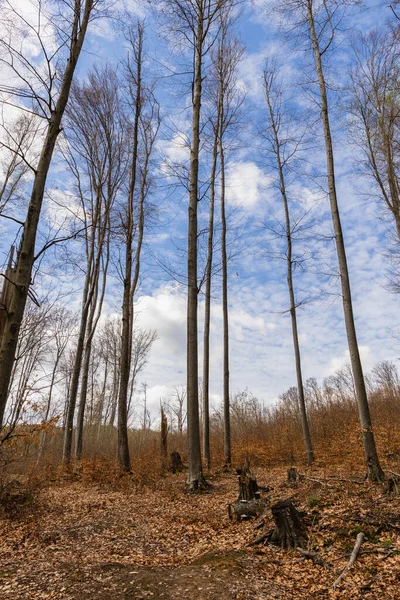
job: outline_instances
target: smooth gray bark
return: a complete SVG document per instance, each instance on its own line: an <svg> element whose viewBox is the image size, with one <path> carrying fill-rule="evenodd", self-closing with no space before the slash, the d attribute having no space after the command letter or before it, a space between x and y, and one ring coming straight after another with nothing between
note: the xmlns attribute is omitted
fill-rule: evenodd
<svg viewBox="0 0 400 600"><path fill-rule="evenodd" d="M215 196L216 176L218 153L219 121L219 116L220 112L218 106L217 115L217 121L214 125L214 136L212 152L212 160L210 180L210 198L208 232L207 259L205 278L205 314L203 344L203 445L203 455L208 469L211 468L210 437L209 402L210 352L209 354L210 338L211 296L212 270L214 239L214 226Z"/></svg>
<svg viewBox="0 0 400 600"><path fill-rule="evenodd" d="M328 102L321 52L319 45L319 40L316 32L312 0L307 0L307 19L314 53L315 65L319 86L321 105L321 116L324 133L329 195L340 275L344 315L348 344L357 400L368 478L374 481L380 481L385 477L380 465L374 438L364 377L359 351L354 319L349 274L336 191L334 156L330 125Z"/></svg>
<svg viewBox="0 0 400 600"><path fill-rule="evenodd" d="M188 261L187 265L188 287L187 310L187 417L188 439L188 490L195 490L202 486L203 478L200 444L198 386L198 315L197 244L198 229L197 222L198 184L200 133L200 120L202 85L203 32L204 22L204 17L200 9L197 18L193 90L192 135L190 157L189 201L188 214Z"/></svg>
<svg viewBox="0 0 400 600"><path fill-rule="evenodd" d="M287 280L290 302L290 309L297 381L297 388L303 434L307 457L308 464L311 465L314 459L313 451L305 401L301 361L301 357L297 321L297 314L295 296L293 281L293 261L292 238L292 231L291 222L284 170L284 162L278 124L280 115L276 114L271 98L271 85L273 80L274 74L265 72L264 79L266 96L274 144L274 151L279 177L279 186L284 207L285 217L285 224L287 248Z"/></svg>

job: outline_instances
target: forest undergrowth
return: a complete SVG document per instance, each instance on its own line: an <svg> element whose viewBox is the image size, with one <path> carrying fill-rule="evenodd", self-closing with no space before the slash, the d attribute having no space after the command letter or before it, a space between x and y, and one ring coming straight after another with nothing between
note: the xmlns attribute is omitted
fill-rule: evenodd
<svg viewBox="0 0 400 600"><path fill-rule="evenodd" d="M261 486L271 488L265 494L267 508L263 518L267 529L273 526L272 515L268 507L277 500L290 498L298 510L304 511L308 532L307 550L318 553L324 564L306 558L296 550L285 551L268 544L250 545L260 536L254 521L233 522L228 519L227 505L237 498L237 476L234 470L216 469L207 474L211 489L200 494L186 494L185 489L185 473L160 475L158 462L147 462L146 477L143 464L137 467L143 472L119 478L114 464L105 461L85 462L77 472L52 471L14 481L3 499L0 544L0 596L2 600L74 599L105 600L128 598L250 599L279 598L286 599L337 598L398 599L400 572L400 490L396 484L389 490L387 484L373 484L365 480L363 473L346 457L342 460L319 460L312 468L296 465L303 478L291 484L287 483L287 465L267 467L256 466L253 470ZM331 586L347 563L356 538L361 531L365 536L359 557L336 590ZM386 472L399 473L400 459L393 458L385 464Z"/></svg>

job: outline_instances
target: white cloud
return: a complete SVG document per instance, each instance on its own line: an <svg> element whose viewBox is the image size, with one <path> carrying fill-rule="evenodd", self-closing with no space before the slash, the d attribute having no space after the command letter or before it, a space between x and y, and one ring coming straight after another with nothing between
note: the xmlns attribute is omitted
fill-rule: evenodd
<svg viewBox="0 0 400 600"><path fill-rule="evenodd" d="M272 179L268 176L253 162L246 162L233 162L228 165L226 180L227 182L226 195L227 201L234 206L239 206L249 210L254 210L262 198L265 191L271 184Z"/></svg>
<svg viewBox="0 0 400 600"><path fill-rule="evenodd" d="M332 374L336 371L344 367L345 365L350 364L350 353L348 349L345 349L341 355L332 357L330 361L326 371L325 376L328 376ZM369 346L359 345L359 351L361 360L363 367L365 373L372 369L376 361Z"/></svg>

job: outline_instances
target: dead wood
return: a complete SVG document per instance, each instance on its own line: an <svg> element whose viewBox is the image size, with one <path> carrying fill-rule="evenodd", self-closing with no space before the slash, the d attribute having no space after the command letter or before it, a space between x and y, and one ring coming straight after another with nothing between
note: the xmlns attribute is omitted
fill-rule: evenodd
<svg viewBox="0 0 400 600"><path fill-rule="evenodd" d="M323 559L320 553L305 550L301 547L297 547L296 550L302 554L304 558L311 560L316 564L320 565L326 568L332 568L331 564L323 560Z"/></svg>
<svg viewBox="0 0 400 600"><path fill-rule="evenodd" d="M358 556L364 537L364 533L360 532L357 536L355 545L351 554L349 562L339 576L334 582L332 587L335 589L344 578L355 562Z"/></svg>
<svg viewBox="0 0 400 600"><path fill-rule="evenodd" d="M304 479L304 475L300 474L295 467L290 467L287 472L287 482L290 483L297 483L302 480Z"/></svg>
<svg viewBox="0 0 400 600"><path fill-rule="evenodd" d="M359 587L360 591L370 591L374 583L380 579L381 579L381 575L377 576L376 576L371 580L365 584Z"/></svg>
<svg viewBox="0 0 400 600"><path fill-rule="evenodd" d="M299 547L304 548L307 538L306 529L302 517L290 500L281 500L271 507L273 519L274 517L275 527L271 539L271 543L279 546L283 549L287 549Z"/></svg>
<svg viewBox="0 0 400 600"><path fill-rule="evenodd" d="M265 534L261 536L254 541L248 544L249 547L255 546L260 544L263 543L269 542L272 536L274 529L272 529Z"/></svg>
<svg viewBox="0 0 400 600"><path fill-rule="evenodd" d="M184 468L184 466L180 455L179 452L175 450L171 452L170 457L170 465L169 469L172 473L181 472Z"/></svg>
<svg viewBox="0 0 400 600"><path fill-rule="evenodd" d="M259 499L249 501L245 500L239 500L234 503L228 505L228 514L230 519L235 521L248 519L260 516L264 512L266 505L265 501L260 499Z"/></svg>
<svg viewBox="0 0 400 600"><path fill-rule="evenodd" d="M238 502L243 500L247 501L251 501L256 500L260 498L259 487L255 478L252 473L250 469L250 463L248 457L246 457L242 469L237 469L238 479L239 494L238 495Z"/></svg>
<svg viewBox="0 0 400 600"><path fill-rule="evenodd" d="M260 516L264 512L266 505L265 500L262 500L260 496L260 489L255 478L250 469L250 464L248 458L246 457L243 467L236 470L238 477L238 498L235 502L228 505L228 514L230 519L236 521Z"/></svg>

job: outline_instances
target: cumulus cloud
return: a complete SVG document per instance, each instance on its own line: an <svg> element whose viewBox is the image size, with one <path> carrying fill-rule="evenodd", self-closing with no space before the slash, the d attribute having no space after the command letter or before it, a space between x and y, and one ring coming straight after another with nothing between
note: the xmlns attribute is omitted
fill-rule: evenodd
<svg viewBox="0 0 400 600"><path fill-rule="evenodd" d="M227 170L227 186L226 195L228 203L234 206L238 206L251 211L255 209L262 198L265 191L271 184L272 179L268 176L253 162L247 161L230 163Z"/></svg>

